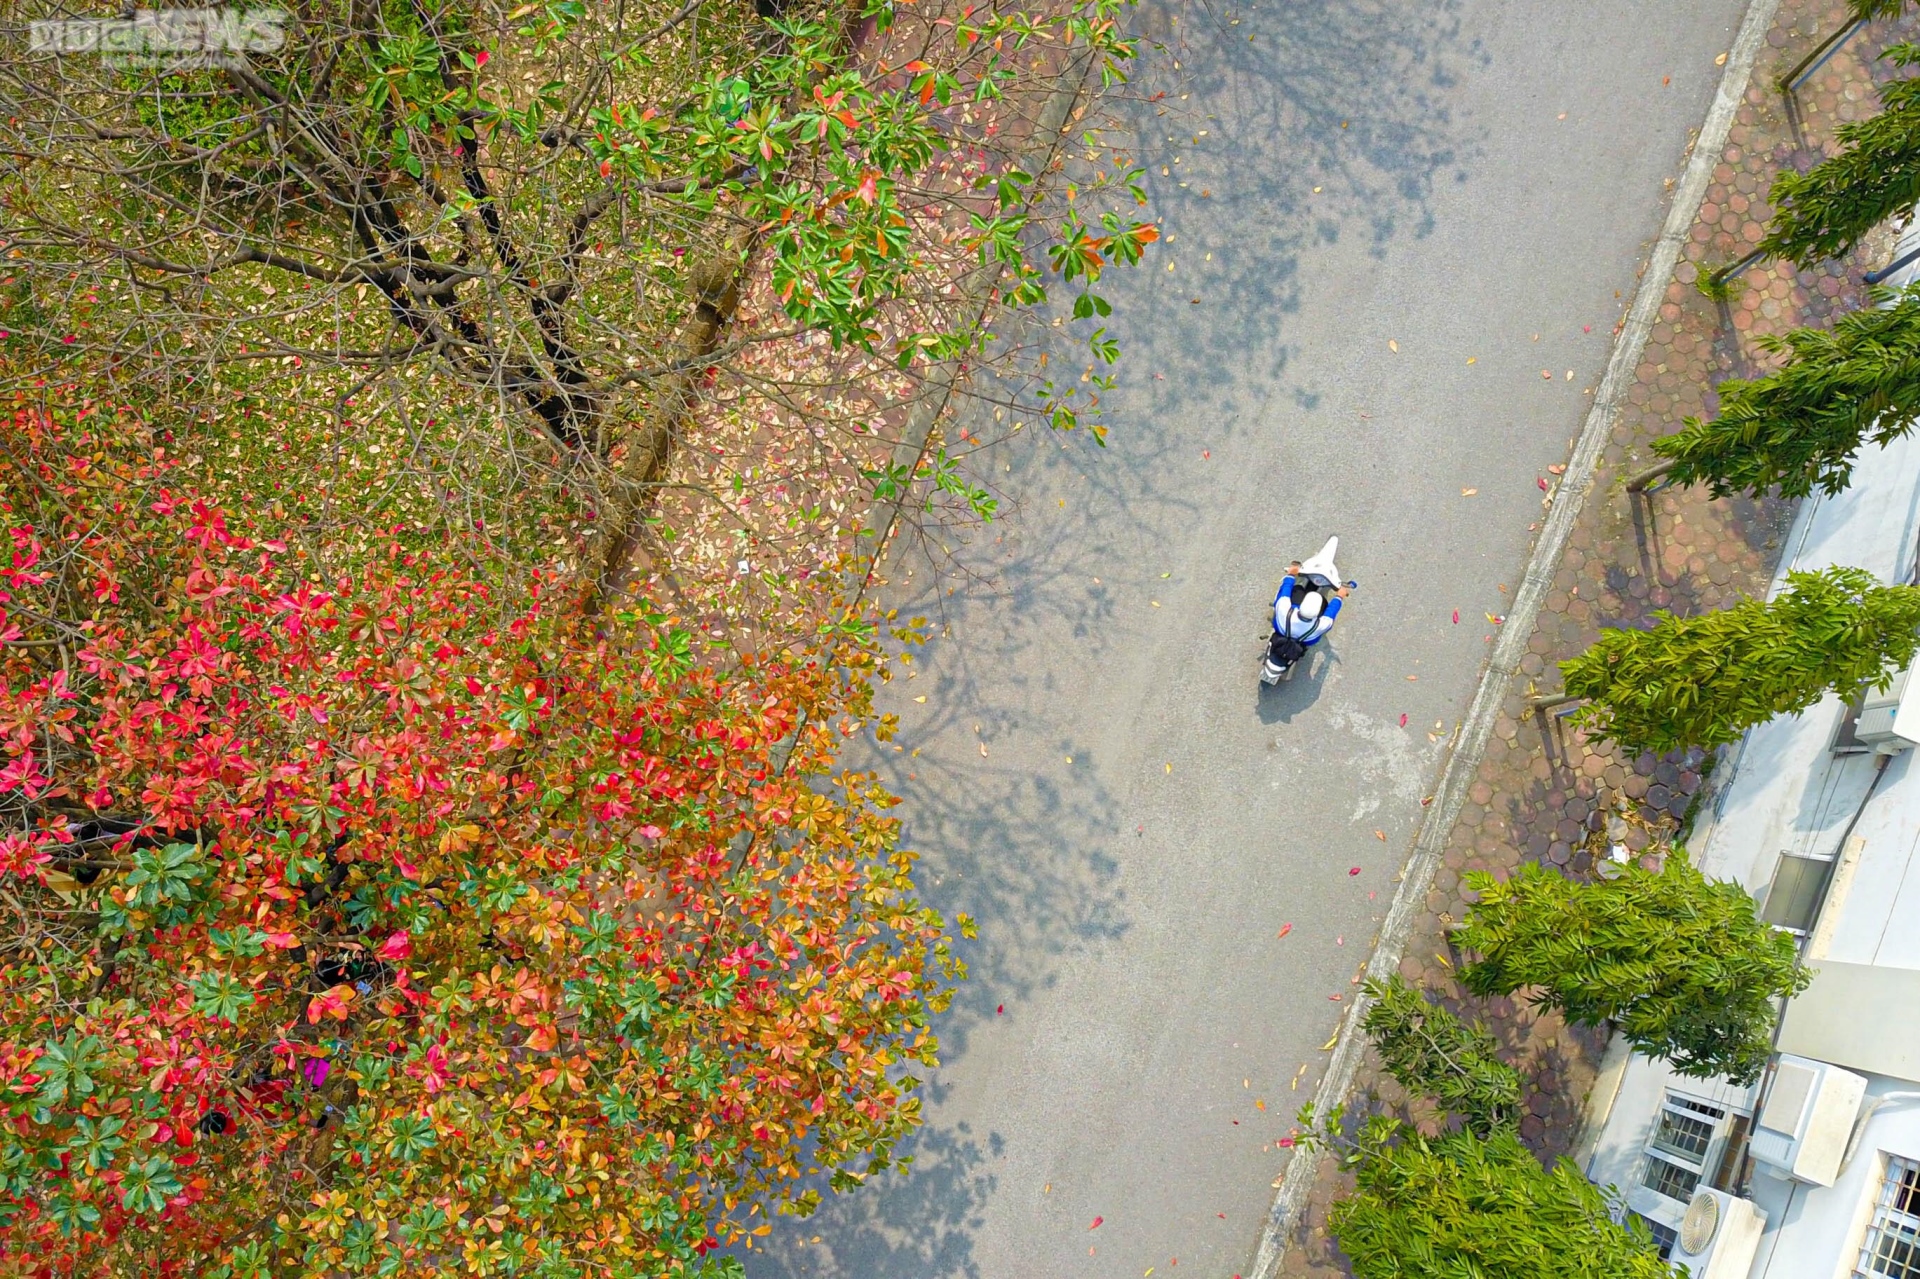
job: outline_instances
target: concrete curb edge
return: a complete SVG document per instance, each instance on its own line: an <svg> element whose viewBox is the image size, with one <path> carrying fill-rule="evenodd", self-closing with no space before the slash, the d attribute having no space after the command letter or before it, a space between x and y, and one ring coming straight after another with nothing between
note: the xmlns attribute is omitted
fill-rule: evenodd
<svg viewBox="0 0 1920 1279"><path fill-rule="evenodd" d="M1406 942L1422 912L1447 842L1502 705L1509 682L1518 671L1539 612L1574 525L1592 491L1600 458L1609 438L1621 398L1632 383L1660 307L1781 0L1751 0L1729 54L1719 88L1698 133L1660 235L1655 242L1625 322L1522 581L1421 826L1366 971L1367 978L1384 980L1398 968ZM1296 1153L1285 1168L1262 1232L1248 1279L1275 1279L1317 1178L1321 1160ZM1343 1018L1330 1063L1312 1100L1316 1114L1325 1115L1346 1097L1365 1049L1361 1024L1370 1002L1358 993Z"/></svg>

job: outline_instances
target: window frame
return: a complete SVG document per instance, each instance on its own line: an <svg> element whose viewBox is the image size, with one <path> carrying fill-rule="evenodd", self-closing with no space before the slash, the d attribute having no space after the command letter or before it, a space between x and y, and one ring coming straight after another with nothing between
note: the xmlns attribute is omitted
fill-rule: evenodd
<svg viewBox="0 0 1920 1279"><path fill-rule="evenodd" d="M1668 1090L1654 1116L1653 1127L1644 1144L1638 1185L1668 1204L1674 1204L1683 1210L1702 1185L1711 1184L1717 1159L1721 1153L1735 1113L1728 1105L1712 1103ZM1659 1143L1666 1117L1670 1115L1691 1124L1705 1124L1710 1126L1705 1145L1698 1157ZM1663 1164L1684 1176L1692 1177L1692 1185L1685 1198L1677 1198L1655 1184L1656 1164Z"/></svg>
<svg viewBox="0 0 1920 1279"><path fill-rule="evenodd" d="M1808 936L1817 921L1839 859L1837 855L1822 855L1783 850L1776 859L1773 876L1768 885L1766 897L1760 904L1758 913L1761 920L1773 928L1799 938ZM1821 869L1811 872L1817 875L1804 924L1772 920L1775 896L1781 884L1782 870L1789 861L1818 865Z"/></svg>
<svg viewBox="0 0 1920 1279"><path fill-rule="evenodd" d="M1851 1273L1855 1279L1920 1279L1920 1160L1896 1155L1887 1155L1856 1265ZM1871 1264L1883 1239L1892 1236L1895 1230L1906 1243L1911 1253L1897 1272L1873 1268ZM1908 1205L1904 1208L1894 1206L1902 1197Z"/></svg>

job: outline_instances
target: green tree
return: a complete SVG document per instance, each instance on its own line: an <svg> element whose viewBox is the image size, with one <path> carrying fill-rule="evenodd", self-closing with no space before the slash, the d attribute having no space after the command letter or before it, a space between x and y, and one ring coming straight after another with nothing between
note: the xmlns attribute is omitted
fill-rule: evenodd
<svg viewBox="0 0 1920 1279"><path fill-rule="evenodd" d="M1369 981L1364 991L1374 1001L1363 1023L1366 1033L1394 1078L1410 1092L1431 1097L1441 1107L1462 1117L1473 1130L1483 1136L1517 1121L1522 1089L1518 1071L1498 1059L1494 1038L1478 1023L1469 1026L1395 975L1385 982Z"/></svg>
<svg viewBox="0 0 1920 1279"><path fill-rule="evenodd" d="M1775 1001L1803 990L1811 976L1799 963L1792 938L1761 923L1745 890L1730 881L1709 881L1676 847L1657 873L1631 865L1616 877L1583 884L1530 864L1505 883L1485 873L1470 874L1466 883L1481 896L1452 940L1477 957L1459 973L1466 988L1480 996L1500 996L1531 988L1538 1003L1558 1009L1574 1022L1594 1025L1613 1020L1639 1052L1666 1058L1681 1074L1699 1077L1723 1075L1743 1084L1757 1079L1769 1054Z"/></svg>
<svg viewBox="0 0 1920 1279"><path fill-rule="evenodd" d="M1656 611L1651 629L1608 629L1585 653L1560 664L1567 695L1586 700L1574 719L1581 728L1633 750L1665 751L1687 746L1712 747L1736 741L1743 731L1776 715L1804 710L1832 691L1849 700L1869 688L1882 688L1913 659L1920 642L1920 588L1881 585L1863 569L1832 566L1822 571L1790 573L1787 588L1775 601L1748 600L1728 609L1687 618Z"/></svg>
<svg viewBox="0 0 1920 1279"><path fill-rule="evenodd" d="M1594 1186L1566 1158L1545 1169L1511 1129L1501 1128L1483 1136L1464 1129L1430 1139L1391 1119L1377 1118L1368 1123L1343 1160L1358 1178L1355 1192L1333 1203L1328 1224L1359 1279L1671 1279L1644 1226L1613 1221L1611 1195Z"/></svg>
<svg viewBox="0 0 1920 1279"><path fill-rule="evenodd" d="M1664 473L1683 485L1707 484L1716 498L1738 492L1760 497L1775 487L1784 498L1804 497L1817 488L1831 496L1850 484L1854 457L1865 442L1882 446L1906 435L1920 418L1920 294L1879 291L1874 300L1892 304L1865 308L1842 317L1830 330L1803 328L1758 339L1763 350L1791 353L1781 368L1753 380L1729 379L1719 384L1720 411L1711 421L1689 416L1682 431L1655 441L1652 450L1666 461L1635 481L1637 485Z"/></svg>
<svg viewBox="0 0 1920 1279"><path fill-rule="evenodd" d="M1840 125L1835 131L1839 152L1803 173L1785 167L1776 178L1770 195L1775 212L1759 248L1766 253L1808 267L1848 251L1863 235L1890 217L1911 210L1920 199L1920 79L1906 78L1891 82L1880 90L1882 111L1868 119ZM1920 46L1900 43L1882 55L1902 68L1920 61ZM1866 0L1859 8L1879 11L1899 7L1888 0Z"/></svg>

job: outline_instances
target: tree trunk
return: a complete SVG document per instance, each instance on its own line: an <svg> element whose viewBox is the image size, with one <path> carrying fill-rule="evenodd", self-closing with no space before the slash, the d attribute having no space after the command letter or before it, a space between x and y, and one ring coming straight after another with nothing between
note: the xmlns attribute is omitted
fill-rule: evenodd
<svg viewBox="0 0 1920 1279"><path fill-rule="evenodd" d="M1629 492L1641 492L1649 485L1667 475L1677 467L1678 459L1665 459L1659 463L1629 478L1625 486Z"/></svg>
<svg viewBox="0 0 1920 1279"><path fill-rule="evenodd" d="M666 472L677 439L689 423L705 371L702 362L715 351L736 309L758 236L757 232L730 239L722 250L697 269L692 276L697 301L682 347L681 368L662 383L654 411L635 433L619 472L602 540L591 558L591 575L581 600L582 615L595 619L610 598L622 591L646 520L655 486Z"/></svg>

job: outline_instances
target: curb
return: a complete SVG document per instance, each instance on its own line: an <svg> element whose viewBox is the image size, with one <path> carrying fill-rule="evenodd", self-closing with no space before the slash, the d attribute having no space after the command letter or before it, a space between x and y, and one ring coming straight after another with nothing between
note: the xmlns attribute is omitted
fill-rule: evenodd
<svg viewBox="0 0 1920 1279"><path fill-rule="evenodd" d="M1566 543L1589 496L1622 396L1631 385L1662 302L1781 0L1752 0L1738 30L1716 95L1694 141L1683 176L1637 288L1621 332L1499 638L1480 681L1406 865L1365 975L1370 980L1384 980L1396 971L1415 922L1422 916L1431 884L1513 676L1518 669ZM1317 1179L1322 1160L1294 1155L1285 1169L1263 1229L1248 1279L1275 1279ZM1361 1024L1372 1002L1360 993L1347 1008L1326 1073L1311 1100L1317 1115L1328 1115L1347 1095L1366 1046Z"/></svg>

